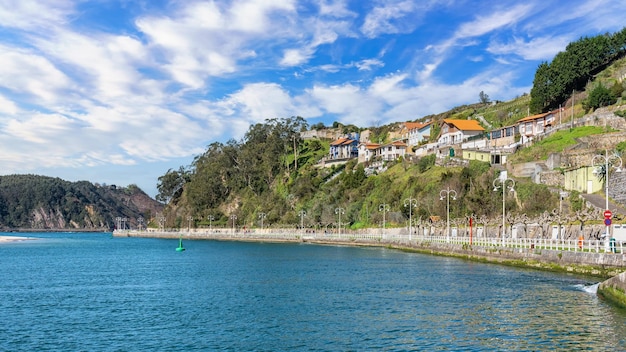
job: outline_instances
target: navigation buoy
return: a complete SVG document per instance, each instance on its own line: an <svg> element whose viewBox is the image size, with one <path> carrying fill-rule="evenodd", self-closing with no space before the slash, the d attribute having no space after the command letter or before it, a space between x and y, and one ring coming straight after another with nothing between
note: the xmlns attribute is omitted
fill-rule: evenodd
<svg viewBox="0 0 626 352"><path fill-rule="evenodd" d="M183 248L182 239L182 233L179 238L179 246L175 249L180 252L185 250L184 246Z"/></svg>

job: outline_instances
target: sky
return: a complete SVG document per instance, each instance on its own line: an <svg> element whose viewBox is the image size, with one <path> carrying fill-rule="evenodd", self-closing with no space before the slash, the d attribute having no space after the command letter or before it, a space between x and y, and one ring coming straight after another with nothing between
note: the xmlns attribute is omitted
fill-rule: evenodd
<svg viewBox="0 0 626 352"><path fill-rule="evenodd" d="M335 121L365 127L417 119L461 105L478 102L481 90L493 100L507 101L530 91L537 66L565 49L567 44L583 37L616 32L625 27L626 1L602 0L513 0L491 1L469 0L275 0L215 0L211 1L121 0L0 0L0 175L31 174L59 177L65 180L124 186L135 184L153 197L157 194L158 178L169 170L187 166L212 143L242 139L249 126L273 118L304 117L310 125L321 122L328 126Z"/></svg>

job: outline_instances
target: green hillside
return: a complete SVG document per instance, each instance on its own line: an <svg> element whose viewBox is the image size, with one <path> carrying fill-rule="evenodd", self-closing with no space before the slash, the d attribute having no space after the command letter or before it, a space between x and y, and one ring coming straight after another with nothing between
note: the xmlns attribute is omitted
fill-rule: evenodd
<svg viewBox="0 0 626 352"><path fill-rule="evenodd" d="M71 182L56 178L33 175L9 175L0 177L0 229L5 230L23 229L44 230L68 230L73 229L103 231L111 231L116 225L116 218L127 219L123 223L128 227L137 228L139 218L150 219L158 212L162 210L163 206L151 198L137 187L133 185L126 187L95 185L87 181Z"/></svg>
<svg viewBox="0 0 626 352"><path fill-rule="evenodd" d="M387 171L369 174L364 165L351 161L344 165L322 168L315 165L328 151L330 141L322 139L302 140L299 133L309 128L302 117L280 119L272 119L252 127L241 141L213 144L189 166L169 171L159 179L159 199L168 203L165 213L168 226L181 226L187 217L193 216L196 226L206 225L210 216L214 226L232 226L235 221L241 226L258 226L261 216L265 225L295 226L301 223L308 227L326 228L337 224L340 213L342 225L356 228L380 226L382 218L381 205L389 205L386 222L390 226L404 226L409 216L409 200L415 199L418 204L410 213L423 221L446 216L446 204L439 198L442 189L453 189L458 193L450 208L450 216L455 219L470 215L493 218L501 214L501 193L494 192L492 183L500 171L487 164L473 161L463 167L436 166L434 156L424 157L414 162L399 160L386 163ZM563 107L559 120L564 123L602 106L621 103L624 98L626 29L614 34L582 39L571 44L550 63L543 63L537 71L532 92L506 102L490 102L486 93L481 92L479 103L457 107L446 112L417 119L434 121L431 139L437 136L438 124L443 118L476 119L488 130L513 124L532 113ZM516 179L516 202L506 202L507 214L525 214L530 217L557 208L559 202L557 194L526 179ZM608 132L603 128L584 127L559 131L529 148L523 149L510 158L511 163L545 159L549 153L561 151L575 144L578 137ZM389 141L389 135L398 123L370 128L372 142ZM345 133L366 129L356 126L343 126L336 123L332 126ZM544 80L546 73L559 79L552 81ZM316 129L328 128L317 124ZM572 203L579 204L578 199L572 199Z"/></svg>

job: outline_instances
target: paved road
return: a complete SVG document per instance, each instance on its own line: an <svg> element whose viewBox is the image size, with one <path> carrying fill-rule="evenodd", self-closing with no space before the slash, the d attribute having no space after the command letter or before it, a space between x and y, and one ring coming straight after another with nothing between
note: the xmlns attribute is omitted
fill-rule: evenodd
<svg viewBox="0 0 626 352"><path fill-rule="evenodd" d="M606 206L605 196L597 194L581 194L582 197L595 207L604 210ZM609 209L615 214L619 214L623 217L626 216L626 208L619 204L614 202L609 199Z"/></svg>

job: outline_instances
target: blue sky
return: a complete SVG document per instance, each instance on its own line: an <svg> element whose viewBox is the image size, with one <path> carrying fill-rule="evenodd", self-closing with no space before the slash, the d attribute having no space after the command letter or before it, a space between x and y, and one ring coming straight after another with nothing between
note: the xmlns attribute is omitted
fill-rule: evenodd
<svg viewBox="0 0 626 352"><path fill-rule="evenodd" d="M46 0L0 0L0 174L27 173L124 186L135 184L154 197L159 175L188 164L212 142L241 138L250 125L271 118L301 116L313 123L338 121L363 127L412 120L477 101L482 90L493 100L508 100L530 91L535 70L541 61L549 61L569 43L582 37L615 32L625 27L626 2L609 0L441 1L243 0L223 1L107 0L85 1Z"/></svg>

